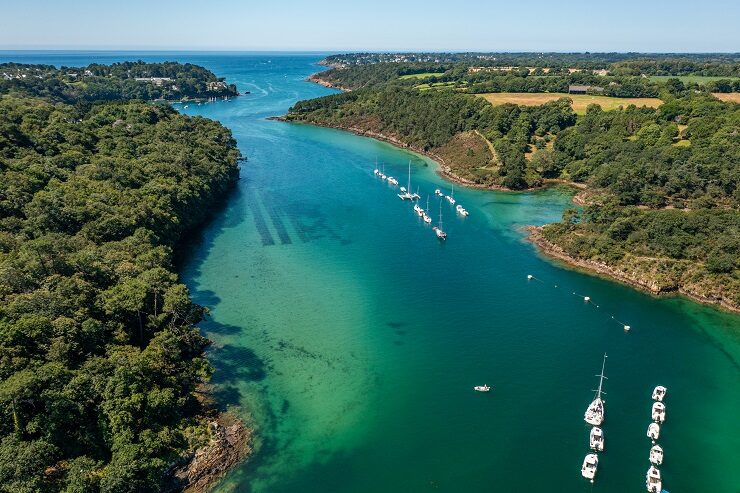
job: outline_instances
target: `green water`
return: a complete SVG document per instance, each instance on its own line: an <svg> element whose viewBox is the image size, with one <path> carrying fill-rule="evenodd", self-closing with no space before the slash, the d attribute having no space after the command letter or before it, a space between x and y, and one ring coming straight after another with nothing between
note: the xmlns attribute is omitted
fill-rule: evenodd
<svg viewBox="0 0 740 493"><path fill-rule="evenodd" d="M678 298L657 299L616 283L566 269L539 257L520 229L524 225L557 221L571 194L563 189L514 194L455 189L455 196L471 213L462 220L445 201L443 212L448 241L442 245L388 186L371 174L376 158L386 164L386 172L405 182L408 159L412 159L412 178L424 198L437 187L450 188L434 172L434 163L379 142L337 131L265 120L266 116L282 114L295 100L330 93L302 80L316 68L311 57L266 55L209 57L203 54L185 60L203 64L252 93L233 102L189 107L185 112L218 119L231 128L249 162L243 165L240 183L227 205L194 245L182 272L197 302L210 307L211 315L202 330L215 342L210 352L216 393L222 406L238 406L257 428L259 450L253 460L228 474L218 491L291 492L492 492L643 492L650 443L645 434L650 421L651 391L657 383L668 386L667 417L660 443L665 448L664 487L671 492L740 492L740 421L740 319ZM591 399L603 353L607 353L605 444L594 488L580 476L580 464L588 450L588 428L581 417ZM472 386L485 383L494 386L490 394L473 393ZM612 317L633 326L628 334ZM572 292L592 297L590 305Z"/></svg>

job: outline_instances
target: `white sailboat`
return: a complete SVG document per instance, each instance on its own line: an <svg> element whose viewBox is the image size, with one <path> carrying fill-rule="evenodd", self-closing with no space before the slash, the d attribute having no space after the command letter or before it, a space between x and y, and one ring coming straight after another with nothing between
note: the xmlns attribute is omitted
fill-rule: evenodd
<svg viewBox="0 0 740 493"><path fill-rule="evenodd" d="M398 194L398 197L402 200L412 200L414 199L414 195L410 193L410 177L411 173L410 162L409 160L408 169L408 182L406 187L401 187L401 192L403 193Z"/></svg>
<svg viewBox="0 0 740 493"><path fill-rule="evenodd" d="M420 218L424 213L424 209L422 209L419 205L417 200L413 208L414 210Z"/></svg>
<svg viewBox="0 0 740 493"><path fill-rule="evenodd" d="M604 392L602 391L603 381L605 379L604 372L605 362L607 355L604 354L601 373L598 375L600 378L599 386L596 392L595 398L588 407L584 415L584 420L593 426L597 426L601 425L604 419L605 411L605 402L601 397Z"/></svg>
<svg viewBox="0 0 740 493"><path fill-rule="evenodd" d="M648 492L653 493L660 493L662 490L661 472L656 467L651 465L646 475L646 488Z"/></svg>
<svg viewBox="0 0 740 493"><path fill-rule="evenodd" d="M383 167L382 171L380 175L380 178L385 181L387 178L387 177L384 171L385 167L385 165L383 165Z"/></svg>
<svg viewBox="0 0 740 493"><path fill-rule="evenodd" d="M454 184L453 182L452 187L451 195L448 195L444 197L449 201L450 204L454 205L456 201L455 202L454 195Z"/></svg>
<svg viewBox="0 0 740 493"><path fill-rule="evenodd" d="M591 430L589 440L590 448L595 451L600 452L604 450L604 434L602 429L598 427L593 427Z"/></svg>
<svg viewBox="0 0 740 493"><path fill-rule="evenodd" d="M456 207L456 211L461 215L464 216L468 216L469 214L467 210L460 204L459 203Z"/></svg>
<svg viewBox="0 0 740 493"><path fill-rule="evenodd" d="M432 220L428 213L429 213L429 196L427 196L427 203L426 208L422 215L423 221L428 224L432 222Z"/></svg>
<svg viewBox="0 0 740 493"><path fill-rule="evenodd" d="M439 197L443 196L443 194L440 189L435 189L434 193L436 194L434 195L441 196Z"/></svg>
<svg viewBox="0 0 740 493"><path fill-rule="evenodd" d="M658 445L654 445L650 451L649 459L652 464L657 466L662 464L663 458L663 449Z"/></svg>
<svg viewBox="0 0 740 493"><path fill-rule="evenodd" d="M667 388L663 386L656 386L652 394L652 399L659 402L662 402L667 392Z"/></svg>
<svg viewBox="0 0 740 493"><path fill-rule="evenodd" d="M589 454L585 456L582 467L582 476L587 479L589 479L593 483L597 471L598 463L598 458L597 454Z"/></svg>
<svg viewBox="0 0 740 493"><path fill-rule="evenodd" d="M659 438L660 432L660 426L656 423L650 423L649 427L648 425L647 436L654 442Z"/></svg>
<svg viewBox="0 0 740 493"><path fill-rule="evenodd" d="M376 157L375 170L374 168L374 172L373 170L374 175L378 176L381 174L380 170L378 166L378 162Z"/></svg>
<svg viewBox="0 0 740 493"><path fill-rule="evenodd" d="M660 402L655 402L652 407L652 418L656 423L661 424L665 421L666 413L666 407L664 403Z"/></svg>
<svg viewBox="0 0 740 493"><path fill-rule="evenodd" d="M438 238L438 239L442 240L446 240L447 235L442 229L442 212L441 201L440 204L440 210L438 226L433 227L433 230Z"/></svg>

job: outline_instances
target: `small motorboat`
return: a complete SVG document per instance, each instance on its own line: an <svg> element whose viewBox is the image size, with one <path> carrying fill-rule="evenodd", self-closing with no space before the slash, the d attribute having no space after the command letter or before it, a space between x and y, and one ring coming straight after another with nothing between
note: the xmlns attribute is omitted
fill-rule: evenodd
<svg viewBox="0 0 740 493"><path fill-rule="evenodd" d="M661 402L663 401L667 392L667 388L663 386L656 386L652 394L652 399L656 401Z"/></svg>
<svg viewBox="0 0 740 493"><path fill-rule="evenodd" d="M646 475L646 488L648 492L653 493L660 493L662 490L661 474L659 469L651 465Z"/></svg>
<svg viewBox="0 0 740 493"><path fill-rule="evenodd" d="M598 461L598 456L595 454L589 454L585 456L582 467L582 476L587 479L589 479L593 483L597 471Z"/></svg>
<svg viewBox="0 0 740 493"><path fill-rule="evenodd" d="M486 385L481 385L483 386L475 386L474 389L475 391L480 392L489 392L490 390L490 386Z"/></svg>
<svg viewBox="0 0 740 493"><path fill-rule="evenodd" d="M659 439L660 431L660 426L656 423L650 423L649 427L648 425L647 436L654 442Z"/></svg>
<svg viewBox="0 0 740 493"><path fill-rule="evenodd" d="M604 450L604 434L602 429L598 427L592 427L590 434L590 438L589 440L590 448L595 451L600 452Z"/></svg>
<svg viewBox="0 0 740 493"><path fill-rule="evenodd" d="M652 464L657 466L662 464L663 458L663 449L659 445L655 445L650 449L649 459Z"/></svg>
<svg viewBox="0 0 740 493"><path fill-rule="evenodd" d="M656 423L661 424L665 421L666 413L666 409L665 405L661 402L655 402L652 407L652 418Z"/></svg>
<svg viewBox="0 0 740 493"><path fill-rule="evenodd" d="M434 195L441 196L439 197L443 196L443 194L440 189L435 189L434 193L436 194Z"/></svg>
<svg viewBox="0 0 740 493"><path fill-rule="evenodd" d="M464 216L468 216L469 213L468 212L462 205L458 204L456 207L456 211L461 215Z"/></svg>
<svg viewBox="0 0 740 493"><path fill-rule="evenodd" d="M423 221L428 224L432 222L432 220L430 216L424 212L422 215Z"/></svg>

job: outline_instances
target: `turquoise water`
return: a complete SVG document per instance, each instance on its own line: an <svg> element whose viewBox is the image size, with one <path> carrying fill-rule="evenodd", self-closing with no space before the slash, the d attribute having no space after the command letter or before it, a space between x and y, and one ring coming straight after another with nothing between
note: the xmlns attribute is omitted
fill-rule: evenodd
<svg viewBox="0 0 740 493"><path fill-rule="evenodd" d="M445 201L443 212L448 241L442 245L387 185L371 175L376 158L404 183L408 160L422 197L448 185L435 175L433 162L379 142L333 130L266 120L268 116L283 114L294 101L332 92L303 80L316 69L317 55L201 54L147 54L143 59L177 59L204 65L250 93L231 102L189 106L185 113L214 118L231 128L249 162L244 163L238 188L213 222L193 244L181 272L196 301L211 308L211 317L201 326L214 343L209 355L215 368L214 389L223 407L237 406L258 429L258 451L253 460L227 475L218 491L289 492L405 492L409 491L612 492L643 491L650 443L645 434L650 419L651 389L659 383L668 386L667 416L660 443L665 448L664 487L671 492L740 492L740 420L740 318L677 298L654 298L616 283L563 268L538 256L520 227L557 220L571 197L565 188L517 194L455 189L455 196L472 214L462 220ZM588 450L588 429L581 417L592 396L603 353L607 352L605 448L594 487L580 477L581 461ZM487 383L494 388L488 395L472 392L472 386ZM112 53L96 59L103 62L132 56ZM66 55L48 56L48 63L62 64ZM628 334L615 319L633 327Z"/></svg>

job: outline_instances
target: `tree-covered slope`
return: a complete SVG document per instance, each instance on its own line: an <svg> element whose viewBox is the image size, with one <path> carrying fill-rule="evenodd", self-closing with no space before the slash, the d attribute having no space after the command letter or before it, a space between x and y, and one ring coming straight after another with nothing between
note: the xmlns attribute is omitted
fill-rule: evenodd
<svg viewBox="0 0 740 493"><path fill-rule="evenodd" d="M173 248L185 233L202 221L237 178L239 154L229 131L214 121L184 116L167 107L136 102L72 105L33 98L5 96L0 99L0 491L135 492L159 490L166 467L197 437L199 407L193 391L211 372L202 354L208 343L192 325L202 318L203 310L191 302L187 288L179 283L172 265Z"/></svg>

